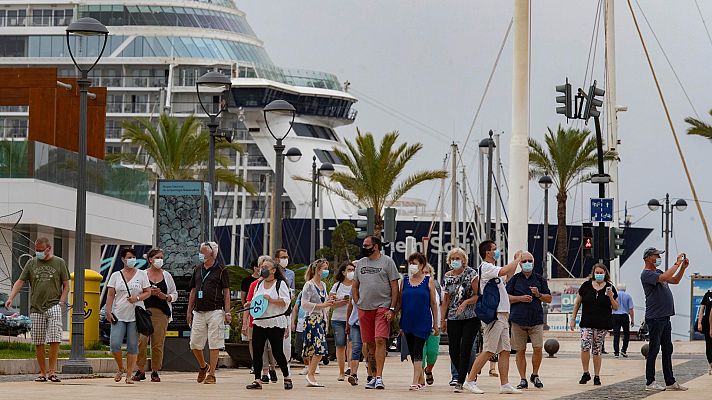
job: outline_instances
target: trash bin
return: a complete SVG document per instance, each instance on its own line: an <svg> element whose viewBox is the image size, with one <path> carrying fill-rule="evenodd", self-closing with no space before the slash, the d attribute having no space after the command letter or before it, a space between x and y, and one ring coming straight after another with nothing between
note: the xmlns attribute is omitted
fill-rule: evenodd
<svg viewBox="0 0 712 400"><path fill-rule="evenodd" d="M101 274L93 270L87 269L85 271L84 320L84 347L87 348L92 346L99 341L100 299L100 284L103 278ZM70 298L73 302L74 296L74 273L70 274L71 280L71 291ZM71 341L71 311L70 309L70 343Z"/></svg>

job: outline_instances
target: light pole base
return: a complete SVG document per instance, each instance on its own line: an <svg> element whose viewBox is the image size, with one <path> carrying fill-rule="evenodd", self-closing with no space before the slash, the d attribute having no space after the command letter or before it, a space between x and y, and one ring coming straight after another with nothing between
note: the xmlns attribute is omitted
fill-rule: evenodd
<svg viewBox="0 0 712 400"><path fill-rule="evenodd" d="M65 362L62 367L62 374L76 375L91 374L93 373L93 368L86 358L82 358L80 359L70 359Z"/></svg>

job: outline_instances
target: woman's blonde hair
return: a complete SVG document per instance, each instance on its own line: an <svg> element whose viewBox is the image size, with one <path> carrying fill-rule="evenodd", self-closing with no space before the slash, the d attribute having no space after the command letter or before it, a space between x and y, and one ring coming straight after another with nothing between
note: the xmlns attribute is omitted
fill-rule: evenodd
<svg viewBox="0 0 712 400"><path fill-rule="evenodd" d="M321 265L326 263L328 266L328 261L324 259L318 259L311 263L307 269L304 276L305 277L305 281L308 281L312 279L315 275L317 270Z"/></svg>
<svg viewBox="0 0 712 400"><path fill-rule="evenodd" d="M465 251L462 248L458 247L454 247L448 252L447 257L447 263L449 264L451 260L451 258L455 255L459 255L464 258L463 266L467 266L469 258Z"/></svg>

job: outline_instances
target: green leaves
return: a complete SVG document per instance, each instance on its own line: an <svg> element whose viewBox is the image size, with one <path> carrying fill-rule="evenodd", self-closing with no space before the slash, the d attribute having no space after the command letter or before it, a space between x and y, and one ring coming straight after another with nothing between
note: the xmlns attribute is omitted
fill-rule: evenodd
<svg viewBox="0 0 712 400"><path fill-rule="evenodd" d="M691 135L698 135L706 138L712 141L712 125L708 124L705 122L691 117L685 118L685 122L690 125L687 130L687 133ZM712 116L712 110L709 111L710 116Z"/></svg>

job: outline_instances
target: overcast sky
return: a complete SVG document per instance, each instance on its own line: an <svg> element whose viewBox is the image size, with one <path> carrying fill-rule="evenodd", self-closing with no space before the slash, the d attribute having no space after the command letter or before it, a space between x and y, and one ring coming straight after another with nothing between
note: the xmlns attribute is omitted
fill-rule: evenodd
<svg viewBox="0 0 712 400"><path fill-rule="evenodd" d="M389 131L400 130L402 140L423 143L425 147L409 170L439 168L452 140L463 146L489 74L512 15L512 1L428 0L245 0L237 1L276 65L319 70L337 74L341 81L351 81L352 94L361 99L355 106L359 112L355 124L338 130L345 139L354 138L356 127L379 136ZM650 198L663 198L667 191L674 198L687 198L690 208L675 215L675 234L671 242L671 253L686 251L692 262L689 271L712 275L712 258L695 205L626 1L616 1L617 104L627 106L629 111L619 114L621 204L626 200L636 226L656 229L644 245L664 247L660 228L661 212L650 213L645 205ZM693 105L686 98L637 6L633 4L697 190L708 223L712 225L712 178L708 171L712 141L686 135L684 118L698 112L701 118L712 122L708 112L712 107L712 41L708 36L694 0L646 0L639 2ZM604 43L602 19L593 61L587 62L598 2L581 0L531 1L531 103L530 136L541 141L547 129L567 122L555 113L554 87L568 77L575 87L583 87L587 64L593 64L593 73L588 72L587 86L593 78L604 83ZM468 175L476 176L476 166L471 162L477 142L491 129L502 132L502 161L507 171L511 120L512 34L510 36L465 153ZM596 196L597 186L588 184L569 194L568 219L577 224L590 213L581 200ZM643 301L639 280L642 246L623 267L622 276L640 306ZM533 223L542 221L542 192L534 182L530 186L530 217ZM676 292L678 314L689 315L690 279L683 280ZM430 200L429 206L434 208L439 184L424 184L408 195ZM712 30L712 1L697 0L706 24ZM688 334L683 320L677 319L675 333Z"/></svg>

